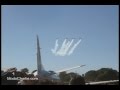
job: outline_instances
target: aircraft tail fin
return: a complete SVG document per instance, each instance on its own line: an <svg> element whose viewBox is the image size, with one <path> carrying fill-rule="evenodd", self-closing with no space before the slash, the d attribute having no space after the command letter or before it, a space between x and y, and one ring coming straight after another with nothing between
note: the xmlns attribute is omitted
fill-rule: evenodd
<svg viewBox="0 0 120 90"><path fill-rule="evenodd" d="M41 55L40 50L39 41L38 34L37 37L37 63L38 75L39 75L42 70L44 70L41 59Z"/></svg>

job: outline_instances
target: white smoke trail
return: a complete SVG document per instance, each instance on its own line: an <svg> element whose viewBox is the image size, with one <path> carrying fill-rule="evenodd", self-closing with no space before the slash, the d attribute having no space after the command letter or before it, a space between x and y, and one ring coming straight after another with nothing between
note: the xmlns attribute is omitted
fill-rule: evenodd
<svg viewBox="0 0 120 90"><path fill-rule="evenodd" d="M56 54L56 53L58 46L58 40L56 40L54 49L51 49L52 53Z"/></svg>
<svg viewBox="0 0 120 90"><path fill-rule="evenodd" d="M63 49L62 55L65 56L67 54L66 50L71 42L69 40L65 45Z"/></svg>
<svg viewBox="0 0 120 90"><path fill-rule="evenodd" d="M62 44L61 48L60 49L58 49L58 40L56 40L54 49L51 49L52 53L56 55L59 55L59 56L71 55L77 46L79 45L80 42L81 42L81 39L76 43L72 46L73 42L74 42L74 39L71 40L71 41L67 41L67 39L64 39L63 43ZM70 49L70 48L72 48ZM58 49L58 50L57 49Z"/></svg>
<svg viewBox="0 0 120 90"><path fill-rule="evenodd" d="M61 55L63 52L64 48L66 44L66 39L64 39L64 40L61 47L56 53L57 55Z"/></svg>
<svg viewBox="0 0 120 90"><path fill-rule="evenodd" d="M74 39L73 38L70 42L69 44L68 42L68 46L67 44L64 50L64 54L66 55L69 50L69 49L73 43Z"/></svg>
<svg viewBox="0 0 120 90"><path fill-rule="evenodd" d="M68 45L69 45L70 41L66 42L66 38L63 43L61 48L59 48L61 49L57 51L57 55L64 56L66 55L65 50Z"/></svg>
<svg viewBox="0 0 120 90"><path fill-rule="evenodd" d="M67 55L71 55L75 49L79 44L81 41L81 39L75 44L74 45L68 53Z"/></svg>

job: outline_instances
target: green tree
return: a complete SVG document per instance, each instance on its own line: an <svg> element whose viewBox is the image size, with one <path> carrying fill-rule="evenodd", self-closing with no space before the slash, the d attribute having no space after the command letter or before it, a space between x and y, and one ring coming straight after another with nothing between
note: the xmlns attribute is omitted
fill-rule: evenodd
<svg viewBox="0 0 120 90"><path fill-rule="evenodd" d="M66 72L60 72L59 76L62 82L68 82L70 78Z"/></svg>
<svg viewBox="0 0 120 90"><path fill-rule="evenodd" d="M118 72L117 71L112 69L113 68L102 68L97 71L98 75L96 79L98 81L112 80L114 80L118 79L117 76Z"/></svg>
<svg viewBox="0 0 120 90"><path fill-rule="evenodd" d="M23 73L27 73L25 74L29 73L29 72L28 68L25 68L21 69L22 74Z"/></svg>
<svg viewBox="0 0 120 90"><path fill-rule="evenodd" d="M15 67L7 69L7 72L14 72L12 71L16 72L18 70L16 69L18 68Z"/></svg>
<svg viewBox="0 0 120 90"><path fill-rule="evenodd" d="M72 78L69 83L69 85L85 85L85 81L83 77L79 75L77 75L77 76Z"/></svg>
<svg viewBox="0 0 120 90"><path fill-rule="evenodd" d="M94 71L96 70L91 70L86 73L85 74L85 80L88 81L103 81L110 80L114 80L118 79L118 72L117 71L112 69L113 68L101 68L101 69Z"/></svg>
<svg viewBox="0 0 120 90"><path fill-rule="evenodd" d="M61 80L64 84L77 85L84 85L85 83L85 81L83 77L76 73L72 72L71 73L61 72L59 75L59 76Z"/></svg>
<svg viewBox="0 0 120 90"><path fill-rule="evenodd" d="M97 76L97 72L95 70L91 70L85 73L85 80L88 81L95 81Z"/></svg>

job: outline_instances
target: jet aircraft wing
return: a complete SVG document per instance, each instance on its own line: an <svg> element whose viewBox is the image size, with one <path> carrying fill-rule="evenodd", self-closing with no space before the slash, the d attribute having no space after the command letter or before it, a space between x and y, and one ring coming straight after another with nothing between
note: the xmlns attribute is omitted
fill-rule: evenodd
<svg viewBox="0 0 120 90"><path fill-rule="evenodd" d="M108 81L102 81L94 82L86 83L86 85L95 85L102 84L106 84L110 83L119 82L119 80L110 80Z"/></svg>
<svg viewBox="0 0 120 90"><path fill-rule="evenodd" d="M71 68L63 69L55 72L58 73L62 72L67 71L78 68L85 66L86 65L78 65L80 66L76 66Z"/></svg>

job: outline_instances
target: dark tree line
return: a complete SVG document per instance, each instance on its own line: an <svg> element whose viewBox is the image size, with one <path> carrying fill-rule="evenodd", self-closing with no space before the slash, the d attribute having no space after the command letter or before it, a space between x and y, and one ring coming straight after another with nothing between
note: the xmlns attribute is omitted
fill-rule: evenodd
<svg viewBox="0 0 120 90"><path fill-rule="evenodd" d="M85 73L85 78L84 76L86 82L87 81L101 81L114 80L118 80L119 78L119 72L116 71L118 70L114 70L111 68L102 68L98 70L91 70Z"/></svg>
<svg viewBox="0 0 120 90"><path fill-rule="evenodd" d="M59 73L60 81L60 83L54 82L46 79L46 80L38 82L40 81L36 80L38 81L33 81L27 80L23 81L24 84L22 85L85 85L85 82L94 81L99 81L114 80L118 80L119 78L119 72L116 72L118 71L111 69L113 68L102 68L98 70L91 70L82 75L82 76L77 73L72 72L70 73L63 72ZM28 74L29 70L30 69L24 68L19 71L18 72L16 68L11 68L9 69L6 71L1 70L1 77L2 85L17 85L19 81L17 80L7 80L7 77L31 77L35 78L35 75L34 77L33 72L37 71L35 70L30 74Z"/></svg>

